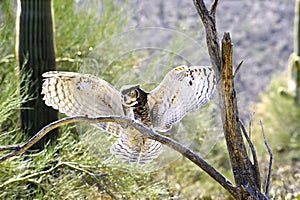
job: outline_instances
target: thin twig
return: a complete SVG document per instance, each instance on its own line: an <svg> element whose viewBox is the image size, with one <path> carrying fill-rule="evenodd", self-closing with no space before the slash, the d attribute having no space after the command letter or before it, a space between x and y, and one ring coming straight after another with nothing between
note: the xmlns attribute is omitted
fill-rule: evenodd
<svg viewBox="0 0 300 200"><path fill-rule="evenodd" d="M42 129L34 136L28 141L24 144L20 146L16 146L16 150L0 158L0 162L5 160L11 157L21 154L29 148L38 141L50 131L58 127L68 124L78 122L92 123L107 122L115 122L131 126L140 132L146 137L155 140L164 144L180 153L202 169L220 184L228 191L233 195L236 196L238 192L237 188L224 176L218 171L198 155L193 152L188 148L177 142L169 138L159 134L155 132L151 129L136 121L127 117L115 116L116 117L111 116L94 118L89 118L85 116L76 116L72 117L69 117L53 122Z"/></svg>
<svg viewBox="0 0 300 200"><path fill-rule="evenodd" d="M266 178L265 193L266 196L269 197L270 186L270 182L272 170L272 164L273 156L272 151L268 144L265 136L263 124L261 120L260 121L260 125L261 127L264 140L264 143L268 151L270 158L269 163L268 174Z"/></svg>
<svg viewBox="0 0 300 200"><path fill-rule="evenodd" d="M243 61L241 61L237 67L234 73L233 78L234 79L239 71L243 63Z"/></svg>
<svg viewBox="0 0 300 200"><path fill-rule="evenodd" d="M244 125L240 119L240 123L242 131L243 134L246 139L250 149L251 149L252 157L253 161L252 168L254 171L255 172L251 175L253 176L256 183L259 188L261 187L261 179L260 174L259 165L255 148L248 134ZM250 154L249 152L248 155Z"/></svg>
<svg viewBox="0 0 300 200"><path fill-rule="evenodd" d="M248 132L250 134L248 134L251 141L252 131L252 127L253 117L255 113L254 111L253 113L249 114L249 123ZM249 145L248 153L250 156L250 153L251 149Z"/></svg>
<svg viewBox="0 0 300 200"><path fill-rule="evenodd" d="M0 151L14 150L18 149L19 147L20 146L12 145L8 145L10 146L6 146L0 147Z"/></svg>
<svg viewBox="0 0 300 200"><path fill-rule="evenodd" d="M214 1L211 6L210 13L215 16L218 3L218 0L214 0Z"/></svg>
<svg viewBox="0 0 300 200"><path fill-rule="evenodd" d="M252 130L252 119L250 119L249 122L249 126L248 131L250 140L251 140ZM248 153L250 156L250 154L251 149L249 145Z"/></svg>
<svg viewBox="0 0 300 200"><path fill-rule="evenodd" d="M99 177L99 175L88 171L88 170L83 169L72 164L67 162L62 162L60 163L59 163L55 166L47 170L31 174L23 177L19 177L14 179L10 179L2 184L0 185L0 189L2 189L7 186L14 183L18 182L22 182L27 181L34 178L44 176L42 175L49 174L54 171L61 167L65 166L71 169L78 171L80 171L94 177Z"/></svg>
<svg viewBox="0 0 300 200"><path fill-rule="evenodd" d="M248 144L251 150L251 151L253 158L253 164L254 166L258 166L258 162L255 148L248 134L244 125L242 121L240 119L240 122L241 128L245 138L246 138Z"/></svg>

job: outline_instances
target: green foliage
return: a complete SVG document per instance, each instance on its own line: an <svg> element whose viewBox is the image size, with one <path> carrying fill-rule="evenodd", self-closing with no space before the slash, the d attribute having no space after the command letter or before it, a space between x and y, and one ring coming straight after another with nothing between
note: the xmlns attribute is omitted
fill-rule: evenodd
<svg viewBox="0 0 300 200"><path fill-rule="evenodd" d="M181 158L172 163L167 167L162 170L158 173L158 179L163 179L165 184L169 189L170 194L174 197L178 197L181 199L230 199L230 194L227 192L209 176L198 167L188 160L184 158ZM224 166L222 166L222 162L220 162L220 158L214 158L215 154L212 153L205 159L210 163L228 177L229 170ZM224 152L220 153L225 158Z"/></svg>
<svg viewBox="0 0 300 200"><path fill-rule="evenodd" d="M278 152L286 151L290 153L294 151L298 152L300 148L300 125L299 121L300 117L300 107L295 105L293 99L280 95L279 88L287 84L281 79L277 79L273 80L268 91L261 95L261 102L255 108L256 112L254 116L257 122L259 119L263 122L266 135L270 145L272 149ZM260 127L256 125L256 132L261 132ZM300 154L289 155L296 158ZM261 137L261 135L258 136Z"/></svg>
<svg viewBox="0 0 300 200"><path fill-rule="evenodd" d="M114 5L114 1L91 1L85 5L76 5L73 0L62 1L54 0L55 21L56 33L56 40L57 58L58 64L57 68L61 70L78 71L79 66L82 65L83 60L95 47L95 46L104 41L109 40L122 30L127 23L129 17L123 14L127 6L118 7ZM101 52L102 59L106 60L110 58L109 54L113 54L115 53L107 50L111 50L107 47L106 51Z"/></svg>
<svg viewBox="0 0 300 200"><path fill-rule="evenodd" d="M113 168L104 165L102 160L94 156L86 149L84 144L79 141L76 135L72 134L66 127L62 131L62 136L55 146L46 146L43 151L19 156L9 161L4 162L0 164L1 173L0 178L1 199L11 198L16 199L32 198L39 199L97 199L106 198L110 199L123 198L127 199L134 198L142 198L146 196L155 198L159 195L168 195L162 184L153 180L153 174L149 173L132 175L128 172ZM12 143L11 136L7 134L2 134L1 138Z"/></svg>

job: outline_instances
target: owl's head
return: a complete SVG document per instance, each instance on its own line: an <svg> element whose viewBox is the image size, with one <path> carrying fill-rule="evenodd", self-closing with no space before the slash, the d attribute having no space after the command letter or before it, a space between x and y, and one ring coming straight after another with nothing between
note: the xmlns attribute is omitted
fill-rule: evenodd
<svg viewBox="0 0 300 200"><path fill-rule="evenodd" d="M121 96L122 104L127 107L136 107L140 105L145 105L143 104L147 103L147 95L148 93L142 90L139 85L130 85L126 86L123 86L120 91L121 91Z"/></svg>

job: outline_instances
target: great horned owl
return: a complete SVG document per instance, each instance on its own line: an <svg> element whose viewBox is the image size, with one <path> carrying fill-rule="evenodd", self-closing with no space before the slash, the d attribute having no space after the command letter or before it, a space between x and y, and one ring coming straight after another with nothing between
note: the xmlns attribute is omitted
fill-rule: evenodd
<svg viewBox="0 0 300 200"><path fill-rule="evenodd" d="M181 120L186 114L195 110L206 104L211 99L215 89L216 81L214 72L212 68L208 66L196 66L188 67L183 65L173 69L167 73L163 80L154 90L147 92L141 89L139 85L128 86L122 87L121 93L104 80L91 75L71 72L61 72L55 71L43 73L44 81L42 91L46 105L50 106L69 116L85 115L89 117L110 116L128 116L159 132L164 132L170 129L173 124ZM158 157L162 150L162 144L154 140L146 138L139 132L131 127L125 127L113 122L106 122L93 125L119 138L110 149L111 153L122 159L131 163L145 164Z"/></svg>
<svg viewBox="0 0 300 200"><path fill-rule="evenodd" d="M148 93L141 89L139 85L132 85L134 86L129 85L121 88L121 97L124 114L129 117L136 119L143 123L144 125L149 126L152 124L151 115L148 100Z"/></svg>

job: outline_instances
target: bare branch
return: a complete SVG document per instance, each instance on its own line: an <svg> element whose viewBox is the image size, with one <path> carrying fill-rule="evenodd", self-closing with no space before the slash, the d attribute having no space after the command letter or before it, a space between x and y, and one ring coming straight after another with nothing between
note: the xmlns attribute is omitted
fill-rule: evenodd
<svg viewBox="0 0 300 200"><path fill-rule="evenodd" d="M249 120L248 134L251 141L251 139L252 133L251 135L252 131L252 119ZM248 155L250 155L250 150L251 152L250 146L249 144Z"/></svg>
<svg viewBox="0 0 300 200"><path fill-rule="evenodd" d="M209 12L206 7L203 1L199 0L201 1L197 0L193 0L195 6L197 10L199 15L200 15L201 19L205 20L206 15L209 15Z"/></svg>
<svg viewBox="0 0 300 200"><path fill-rule="evenodd" d="M76 118L65 118L51 123L44 127L35 135L31 138L24 144L20 146L16 145L12 145L3 147L0 147L0 151L12 150L16 150L12 152L8 154L7 154L0 158L0 162L1 162L11 157L21 154L27 150L33 145L46 135L49 132L54 129L64 125L72 123L78 122L81 120Z"/></svg>
<svg viewBox="0 0 300 200"><path fill-rule="evenodd" d="M133 127L143 134L144 136L149 138L160 142L166 145L180 153L202 169L220 184L228 191L233 195L236 196L238 192L237 188L224 176L218 171L209 164L203 159L188 148L177 142L169 138L159 134L155 132L151 129L136 121L126 117L114 116L103 117L93 118L89 118L85 116L76 116L74 117L68 117L54 122L46 126L42 129L34 136L28 141L24 144L20 146L14 146L13 152L6 155L0 158L0 162L1 162L11 157L21 154L29 148L38 141L50 131L58 127L68 124L78 122L92 123L107 122L116 122L121 124L125 124ZM0 149L7 150L5 147L1 147Z"/></svg>
<svg viewBox="0 0 300 200"><path fill-rule="evenodd" d="M218 3L218 0L214 0L214 2L212 4L210 11L211 14L215 16Z"/></svg>
<svg viewBox="0 0 300 200"><path fill-rule="evenodd" d="M243 63L243 61L241 61L237 67L234 73L233 78L233 80L239 71Z"/></svg>
<svg viewBox="0 0 300 200"><path fill-rule="evenodd" d="M206 40L212 66L216 74L217 80L218 81L220 80L221 64L220 48L219 41L217 34L215 19L215 15L218 2L218 0L215 0L212 5L211 11L208 11L203 1L201 0L193 0L194 4L199 15L204 25L206 33Z"/></svg>
<svg viewBox="0 0 300 200"><path fill-rule="evenodd" d="M268 198L269 196L270 186L270 182L272 170L272 164L273 156L272 151L268 144L265 136L263 124L261 120L260 121L260 125L261 127L264 140L264 143L268 151L270 157L269 164L268 172L266 180L265 190L265 194Z"/></svg>
<svg viewBox="0 0 300 200"><path fill-rule="evenodd" d="M248 134L244 125L242 121L240 119L240 123L242 131L247 141L247 143L248 143L251 150L251 151L253 158L253 162L254 162L253 164L258 166L258 164L256 152L255 148Z"/></svg>
<svg viewBox="0 0 300 200"><path fill-rule="evenodd" d="M255 178L258 184L261 185L261 179L260 174L259 165L256 152L255 148L248 134L244 125L240 119L240 122L241 128L245 138L246 138L247 142L248 143L251 150L253 160L253 164L252 167L254 171L253 176L255 176Z"/></svg>
<svg viewBox="0 0 300 200"><path fill-rule="evenodd" d="M8 146L0 147L0 151L14 150L16 150L21 147L14 145L10 145Z"/></svg>

